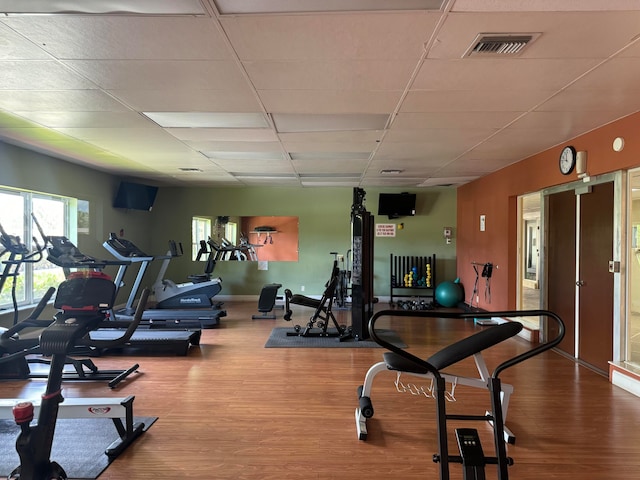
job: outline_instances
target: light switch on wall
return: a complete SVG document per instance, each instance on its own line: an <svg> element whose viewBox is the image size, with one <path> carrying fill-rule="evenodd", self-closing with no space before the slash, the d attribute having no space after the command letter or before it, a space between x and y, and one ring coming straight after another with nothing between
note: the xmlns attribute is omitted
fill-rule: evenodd
<svg viewBox="0 0 640 480"><path fill-rule="evenodd" d="M485 231L486 225L485 220L486 222L486 218L485 215L480 215L480 231Z"/></svg>

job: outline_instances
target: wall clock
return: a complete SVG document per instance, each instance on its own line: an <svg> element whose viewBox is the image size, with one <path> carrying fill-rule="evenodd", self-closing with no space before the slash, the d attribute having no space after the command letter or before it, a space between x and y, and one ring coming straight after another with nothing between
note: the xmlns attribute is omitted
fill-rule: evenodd
<svg viewBox="0 0 640 480"><path fill-rule="evenodd" d="M576 149L572 146L566 146L562 151L559 158L559 167L560 171L563 175L567 175L571 173L574 169L576 164Z"/></svg>

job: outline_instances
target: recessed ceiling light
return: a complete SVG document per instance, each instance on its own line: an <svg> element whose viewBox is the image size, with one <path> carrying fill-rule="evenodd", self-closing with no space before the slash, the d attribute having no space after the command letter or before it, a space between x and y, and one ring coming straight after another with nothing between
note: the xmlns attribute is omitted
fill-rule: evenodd
<svg viewBox="0 0 640 480"><path fill-rule="evenodd" d="M141 112L147 117L159 125L164 128L269 128L269 124L264 114L260 113L194 112Z"/></svg>
<svg viewBox="0 0 640 480"><path fill-rule="evenodd" d="M385 127L389 118L389 114L272 114L273 119L277 132L282 133L317 132L344 131L371 130L383 130Z"/></svg>
<svg viewBox="0 0 640 480"><path fill-rule="evenodd" d="M289 154L292 160L367 160L371 153L369 152L290 152Z"/></svg>
<svg viewBox="0 0 640 480"><path fill-rule="evenodd" d="M328 179L327 178L347 180L360 179L360 173L310 173L308 174L301 174L299 178L309 180L311 179L316 178Z"/></svg>
<svg viewBox="0 0 640 480"><path fill-rule="evenodd" d="M228 172L233 176L238 179L272 179L276 180L281 179L297 178L296 174L289 174L285 173L281 174L275 173L257 173L235 172Z"/></svg>
<svg viewBox="0 0 640 480"><path fill-rule="evenodd" d="M429 10L440 11L445 0L394 0L390 2L386 0L270 0L266 2L262 0L213 0L222 15L273 13L299 13L345 11L372 11L405 10Z"/></svg>
<svg viewBox="0 0 640 480"><path fill-rule="evenodd" d="M301 186L314 187L355 187L359 186L359 181L350 180L344 181L337 179L329 179L331 180L323 179L316 180L307 180L301 181Z"/></svg>
<svg viewBox="0 0 640 480"><path fill-rule="evenodd" d="M282 152L240 152L218 151L201 151L201 153L210 159L227 160L283 160L284 156Z"/></svg>

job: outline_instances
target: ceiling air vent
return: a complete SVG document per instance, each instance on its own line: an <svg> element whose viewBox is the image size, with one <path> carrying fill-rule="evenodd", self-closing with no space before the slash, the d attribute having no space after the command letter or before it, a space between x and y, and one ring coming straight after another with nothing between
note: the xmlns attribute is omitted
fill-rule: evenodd
<svg viewBox="0 0 640 480"><path fill-rule="evenodd" d="M520 55L528 45L529 45L541 34L537 33L501 34L492 34L484 33L478 35L462 57L476 56L509 57Z"/></svg>

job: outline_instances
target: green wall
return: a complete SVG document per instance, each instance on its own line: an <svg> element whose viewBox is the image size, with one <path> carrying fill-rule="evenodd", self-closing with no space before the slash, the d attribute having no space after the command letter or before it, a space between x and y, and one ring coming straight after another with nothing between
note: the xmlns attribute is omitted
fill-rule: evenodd
<svg viewBox="0 0 640 480"><path fill-rule="evenodd" d="M237 216L257 216L285 215L299 217L299 262L270 262L267 271L259 271L255 262L219 262L213 274L223 279L223 289L220 295L257 296L263 284L277 282L297 293L304 284L307 295L320 295L330 272L333 250L345 255L350 247L350 213L353 191L350 187L332 188L214 187L161 187L152 213L114 209L110 205L121 178L0 142L0 185L74 197L90 202L90 233L78 237L78 246L84 252L98 257L110 258L101 245L109 233L124 230L125 236L150 254L166 253L168 238L190 246L191 218L196 215L214 218L220 215ZM410 189L366 188L366 208L376 215L379 192L411 191L417 194L417 216L393 220L376 216L376 223L404 223L404 228L396 231L396 237L375 237L374 291L377 296L387 296L389 292L389 254L406 255L437 255L438 282L455 279L456 190L448 188ZM177 282L184 281L188 274L201 272L204 264L191 262L189 254L171 261L167 276ZM160 265L152 265L142 285L151 285ZM443 227L453 227L454 237L452 244L446 245L443 236ZM124 278L128 286L132 284L135 269ZM127 291L126 287L117 300L124 303Z"/></svg>
<svg viewBox="0 0 640 480"><path fill-rule="evenodd" d="M330 274L333 250L345 255L350 248L350 216L353 188L281 188L257 187L249 188L208 188L161 188L153 212L155 220L152 228L155 251L166 250L166 240L171 237L188 245L190 241L190 220L192 216L261 216L282 215L299 217L299 262L270 262L267 271L259 271L255 262L218 262L214 274L223 279L223 295L257 295L264 283L279 283L297 293L305 285L305 294L320 295ZM456 279L455 241L446 246L443 234L443 227L452 227L455 235L456 193L454 189L413 189L417 196L417 215L394 220L375 216L376 223L404 223L404 228L396 231L396 237L375 237L374 242L375 259L374 270L375 278L374 291L377 296L389 296L389 255L437 255L437 281ZM185 256L171 261L168 277L177 280L201 269ZM365 206L375 215L380 191L400 193L400 189L368 188L366 192Z"/></svg>

